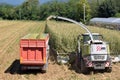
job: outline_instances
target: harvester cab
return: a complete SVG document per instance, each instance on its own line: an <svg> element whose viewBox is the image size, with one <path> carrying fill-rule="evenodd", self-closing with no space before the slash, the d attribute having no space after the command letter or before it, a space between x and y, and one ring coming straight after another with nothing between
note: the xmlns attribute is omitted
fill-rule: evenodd
<svg viewBox="0 0 120 80"><path fill-rule="evenodd" d="M85 45L87 43L91 40L88 33L84 33L86 34L82 34L82 40ZM103 36L98 33L92 33L93 39L96 40L103 40Z"/></svg>

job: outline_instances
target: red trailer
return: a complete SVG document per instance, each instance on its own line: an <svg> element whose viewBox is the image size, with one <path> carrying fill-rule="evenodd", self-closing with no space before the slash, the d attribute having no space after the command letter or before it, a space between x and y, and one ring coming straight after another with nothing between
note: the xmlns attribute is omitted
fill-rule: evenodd
<svg viewBox="0 0 120 80"><path fill-rule="evenodd" d="M49 49L49 44L48 46L49 38L49 34L44 34L38 35L40 34L29 34L27 35L20 40L20 60L21 68L22 70L31 69L40 69L46 72L48 65Z"/></svg>

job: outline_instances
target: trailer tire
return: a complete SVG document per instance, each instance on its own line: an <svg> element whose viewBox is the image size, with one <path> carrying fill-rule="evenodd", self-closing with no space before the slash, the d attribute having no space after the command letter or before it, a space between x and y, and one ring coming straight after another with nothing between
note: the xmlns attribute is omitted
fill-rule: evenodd
<svg viewBox="0 0 120 80"><path fill-rule="evenodd" d="M25 68L23 65L20 65L19 68L19 72L20 74L24 73L24 71L28 70L26 69Z"/></svg>
<svg viewBox="0 0 120 80"><path fill-rule="evenodd" d="M48 71L46 70L42 70L42 73L46 73Z"/></svg>
<svg viewBox="0 0 120 80"><path fill-rule="evenodd" d="M45 65L44 65L42 69L42 73L46 73L48 68L48 60Z"/></svg>

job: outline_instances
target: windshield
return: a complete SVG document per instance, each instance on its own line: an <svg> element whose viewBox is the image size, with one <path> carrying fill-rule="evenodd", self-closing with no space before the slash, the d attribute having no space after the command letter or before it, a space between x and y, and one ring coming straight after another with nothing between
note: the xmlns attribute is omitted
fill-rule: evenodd
<svg viewBox="0 0 120 80"><path fill-rule="evenodd" d="M96 40L102 40L102 35L93 35L93 39ZM90 40L90 39L89 35L83 35L83 41L86 42Z"/></svg>

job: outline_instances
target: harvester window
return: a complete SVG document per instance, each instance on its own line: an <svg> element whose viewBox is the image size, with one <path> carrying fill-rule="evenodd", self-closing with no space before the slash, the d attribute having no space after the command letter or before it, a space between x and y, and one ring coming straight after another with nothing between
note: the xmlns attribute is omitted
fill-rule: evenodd
<svg viewBox="0 0 120 80"><path fill-rule="evenodd" d="M90 40L90 37L88 35L84 35L83 37L83 41L84 43Z"/></svg>
<svg viewBox="0 0 120 80"><path fill-rule="evenodd" d="M85 43L90 40L90 39L89 35L83 35L83 42ZM103 39L102 35L93 35L94 40L102 40Z"/></svg>

